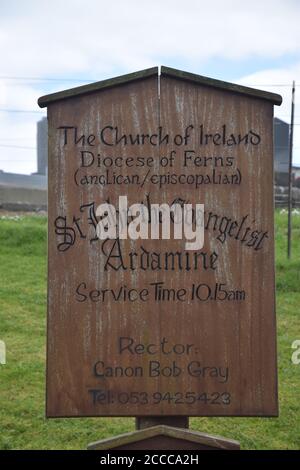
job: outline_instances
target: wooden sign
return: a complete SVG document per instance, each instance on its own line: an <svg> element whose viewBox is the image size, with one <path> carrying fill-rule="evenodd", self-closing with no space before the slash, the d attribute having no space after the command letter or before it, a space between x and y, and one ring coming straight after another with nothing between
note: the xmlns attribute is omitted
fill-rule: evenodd
<svg viewBox="0 0 300 470"><path fill-rule="evenodd" d="M277 416L277 388L274 287L273 184L273 105L282 103L280 96L162 67L160 77L156 68L42 97L38 104L48 107L49 141L49 240L47 382L47 416L144 416L148 415L227 416ZM99 239L97 207L105 202L118 208L119 196L127 196L129 205L141 203L146 207L156 204L204 204L204 246L198 250L186 250L186 239Z"/></svg>

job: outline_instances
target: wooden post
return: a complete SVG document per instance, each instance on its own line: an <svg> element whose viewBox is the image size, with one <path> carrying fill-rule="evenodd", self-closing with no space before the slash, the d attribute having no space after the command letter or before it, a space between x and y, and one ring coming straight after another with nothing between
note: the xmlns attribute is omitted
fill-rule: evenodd
<svg viewBox="0 0 300 470"><path fill-rule="evenodd" d="M295 91L295 81L293 81L292 91L291 114L290 136L289 145L289 177L288 182L289 180L288 193L288 242L287 255L290 260L291 254L291 243L292 221L292 169L293 147L293 141L294 119L294 113Z"/></svg>
<svg viewBox="0 0 300 470"><path fill-rule="evenodd" d="M147 416L143 417L136 417L136 429L139 430L159 425L164 425L188 429L189 427L189 417L185 416Z"/></svg>

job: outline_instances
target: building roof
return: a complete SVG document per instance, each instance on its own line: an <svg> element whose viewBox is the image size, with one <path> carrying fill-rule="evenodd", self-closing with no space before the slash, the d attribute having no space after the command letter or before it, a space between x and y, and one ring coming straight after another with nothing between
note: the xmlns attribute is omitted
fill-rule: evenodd
<svg viewBox="0 0 300 470"><path fill-rule="evenodd" d="M279 124L283 126L288 126L288 128L290 124L283 120L277 117L274 117L274 121Z"/></svg>
<svg viewBox="0 0 300 470"><path fill-rule="evenodd" d="M232 92L249 97L266 100L276 105L280 105L282 102L282 98L280 95L240 85L222 81L183 71L168 67L162 66L160 75L190 82L201 85ZM159 76L159 67L154 67L148 69L89 84L40 97L38 103L40 107L45 107L54 102L74 97L92 93L93 92L118 86L128 83L144 79L153 76Z"/></svg>

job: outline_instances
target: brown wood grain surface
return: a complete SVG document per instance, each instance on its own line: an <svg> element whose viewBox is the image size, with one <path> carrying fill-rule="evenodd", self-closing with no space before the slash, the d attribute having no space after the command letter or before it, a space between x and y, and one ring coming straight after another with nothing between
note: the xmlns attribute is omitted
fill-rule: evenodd
<svg viewBox="0 0 300 470"><path fill-rule="evenodd" d="M48 264L47 416L145 416L149 415L226 416L273 416L277 414L277 389L274 288L273 183L273 105L267 101L161 75L159 94L157 77L149 77L108 89L49 103L48 108L49 132L49 239ZM195 251L185 251L185 240L98 240L95 229L98 219L95 214L98 205L107 201L116 205L121 195L127 195L129 203L204 203L205 242L197 257ZM129 138L117 140L124 134L141 137L139 145ZM130 164L120 166L116 157L129 158ZM136 166L139 157L153 164ZM174 265L167 263L166 253L172 253ZM140 136L160 133L161 137L151 139ZM133 289L131 301L127 296L129 289Z"/></svg>

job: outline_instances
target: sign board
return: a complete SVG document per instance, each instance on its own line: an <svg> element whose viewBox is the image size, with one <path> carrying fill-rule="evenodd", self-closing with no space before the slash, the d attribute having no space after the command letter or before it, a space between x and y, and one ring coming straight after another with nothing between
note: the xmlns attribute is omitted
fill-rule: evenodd
<svg viewBox="0 0 300 470"><path fill-rule="evenodd" d="M38 104L48 107L49 143L49 204L47 392L47 416L140 416L151 415L224 416L275 416L277 412L277 388L274 287L273 184L273 105L282 102L279 96L163 67L159 77L157 68L42 97ZM152 204L204 204L204 246L198 250L186 250L185 239L114 239L100 240L97 236L97 207L104 202L118 206L119 196L127 196L129 205L142 202L147 208Z"/></svg>

